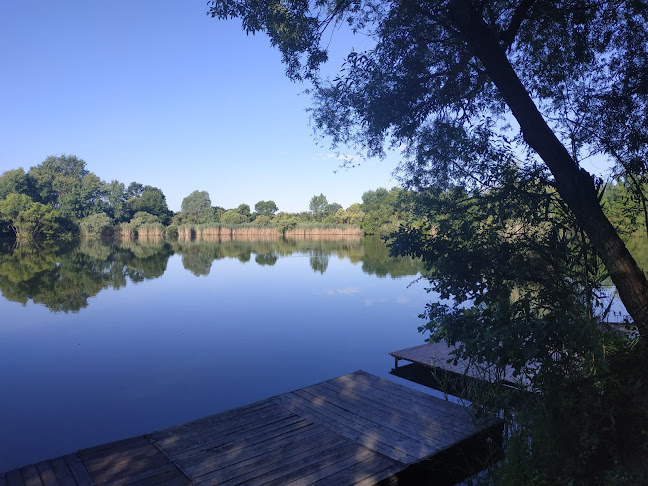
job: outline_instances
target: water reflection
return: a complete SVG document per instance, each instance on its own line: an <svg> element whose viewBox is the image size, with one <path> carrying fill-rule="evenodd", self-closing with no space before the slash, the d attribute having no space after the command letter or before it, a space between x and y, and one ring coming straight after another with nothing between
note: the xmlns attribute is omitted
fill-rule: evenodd
<svg viewBox="0 0 648 486"><path fill-rule="evenodd" d="M60 244L14 246L10 241L0 242L0 291L5 299L26 305L29 300L42 305L55 312L77 312L88 306L88 299L106 288L118 289L129 284L160 277L165 273L169 258L175 254L180 254L183 267L197 277L209 275L213 261L223 259L236 259L243 263L254 263L261 266L273 266L281 258L297 255L308 256L312 271L323 275L328 269L330 256L349 260L354 264L361 263L362 272L380 277L399 277L417 274L421 269L420 262L410 258L390 258L388 249L380 239L369 237L353 239L315 240L302 238L251 240L181 240L169 242L159 238L108 242L93 240Z"/></svg>

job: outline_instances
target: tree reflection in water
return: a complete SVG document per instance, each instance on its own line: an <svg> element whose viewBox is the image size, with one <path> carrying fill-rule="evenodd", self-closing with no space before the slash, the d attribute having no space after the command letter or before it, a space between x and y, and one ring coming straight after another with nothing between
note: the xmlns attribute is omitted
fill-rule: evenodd
<svg viewBox="0 0 648 486"><path fill-rule="evenodd" d="M422 270L420 262L410 258L391 258L387 246L377 238L368 237L355 239L315 240L311 239L241 240L216 240L166 241L161 238L105 242L97 240L84 240L77 242L30 244L16 245L11 241L0 241L0 291L5 299L26 305L29 300L42 305L55 312L77 312L88 306L88 298L95 296L103 289L124 287L130 282L139 282L160 277L165 273L169 257L179 253L184 268L196 276L209 276L213 261L223 259L236 259L243 263L254 261L257 265L272 266L281 258L297 254L309 256L312 271L325 274L331 256L362 264L363 272L381 277L415 275Z"/></svg>

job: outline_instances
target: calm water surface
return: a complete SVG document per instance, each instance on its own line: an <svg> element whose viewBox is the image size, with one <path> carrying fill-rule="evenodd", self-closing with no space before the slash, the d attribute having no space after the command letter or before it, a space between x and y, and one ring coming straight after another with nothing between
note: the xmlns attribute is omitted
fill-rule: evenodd
<svg viewBox="0 0 648 486"><path fill-rule="evenodd" d="M390 259L384 246L375 239L351 241L166 242L132 242L115 245L92 243L35 248L13 248L9 243L0 244L0 423L0 472L93 445L132 436L191 420L361 369L386 377L393 363L387 352L424 342L417 330L424 304L436 296L426 293L423 282L412 284L420 267L410 259Z"/></svg>

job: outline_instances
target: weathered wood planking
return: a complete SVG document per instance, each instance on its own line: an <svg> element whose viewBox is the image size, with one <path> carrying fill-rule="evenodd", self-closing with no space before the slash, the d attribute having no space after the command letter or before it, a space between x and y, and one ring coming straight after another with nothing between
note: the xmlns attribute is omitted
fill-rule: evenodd
<svg viewBox="0 0 648 486"><path fill-rule="evenodd" d="M493 420L474 423L467 409L366 373L359 371L252 404L150 434L101 445L59 458L11 471L0 477L0 486L51 485L187 485L310 485L366 485L393 481L423 461L500 427L499 421Z"/></svg>
<svg viewBox="0 0 648 486"><path fill-rule="evenodd" d="M45 461L7 472L4 477L5 484L0 478L0 486L28 486L32 485L41 486L91 486L95 484L85 468L77 454L68 454L68 455Z"/></svg>
<svg viewBox="0 0 648 486"><path fill-rule="evenodd" d="M395 358L395 368L398 368L399 360L404 360L431 368L440 370L468 377L493 383L497 382L516 387L519 386L518 380L514 377L512 368L508 367L503 371L497 370L493 367L486 367L463 360L458 360L456 364L454 363L453 348L443 343L428 343L388 353Z"/></svg>
<svg viewBox="0 0 648 486"><path fill-rule="evenodd" d="M58 486L135 485L143 486L148 485L180 486L192 483L182 472L172 465L166 456L145 437L136 437L83 450L78 452L11 471L5 474L6 485L0 481L0 486Z"/></svg>

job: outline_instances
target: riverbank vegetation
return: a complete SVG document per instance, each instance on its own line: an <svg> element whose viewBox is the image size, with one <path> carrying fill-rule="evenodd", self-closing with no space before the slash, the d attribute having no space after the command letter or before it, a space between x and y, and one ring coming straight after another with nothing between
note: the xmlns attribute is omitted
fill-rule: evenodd
<svg viewBox="0 0 648 486"><path fill-rule="evenodd" d="M324 194L314 195L308 204L309 210L296 213L281 212L275 202L262 200L255 203L253 212L248 204L243 203L235 208L227 209L213 204L207 191L194 191L183 199L180 212L175 213L168 208L165 195L160 188L132 181L128 186L116 180L106 182L86 168L86 162L73 155L49 156L41 163L26 171L22 168L7 171L0 175L0 235L12 235L21 240L27 239L113 236L124 238L163 236L170 238L206 238L240 236L257 237L300 236L305 237L321 234L356 236L364 234L386 235L396 230L403 217L397 204L403 190L396 188L389 190L382 188L365 192L361 202L352 204L346 209L336 202L330 203Z"/></svg>
<svg viewBox="0 0 648 486"><path fill-rule="evenodd" d="M246 236L250 238L311 237L320 234L345 236L372 235L387 236L397 231L403 222L411 218L411 196L417 192L398 188L369 190L362 195L361 201L343 209L338 203L329 203L324 194L311 197L308 211L293 213L281 212L274 201L257 201L253 210L244 202L232 210L213 205L207 191L194 191L182 200L181 211L175 213L169 210L163 190L133 181L128 186L118 181L106 182L87 169L85 161L74 156L49 157L26 172L21 168L7 171L0 175L0 235L24 240L29 239L113 236L126 239L158 237L177 238L222 238ZM601 191L604 210L623 238L647 235L648 211L641 197L648 192L648 183L637 184L628 182L620 177L609 182Z"/></svg>

